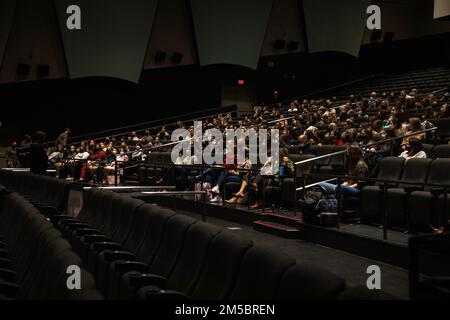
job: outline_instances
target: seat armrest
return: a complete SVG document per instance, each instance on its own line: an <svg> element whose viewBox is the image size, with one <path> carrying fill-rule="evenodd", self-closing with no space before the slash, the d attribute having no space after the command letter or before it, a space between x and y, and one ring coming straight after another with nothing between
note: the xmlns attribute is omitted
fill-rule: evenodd
<svg viewBox="0 0 450 320"><path fill-rule="evenodd" d="M0 278L8 282L13 282L16 276L16 272L8 269L0 269Z"/></svg>
<svg viewBox="0 0 450 320"><path fill-rule="evenodd" d="M8 251L4 249L0 249L0 258L8 258Z"/></svg>
<svg viewBox="0 0 450 320"><path fill-rule="evenodd" d="M59 215L61 212L57 209L54 207L37 207L38 210L44 215L51 220L53 217Z"/></svg>
<svg viewBox="0 0 450 320"><path fill-rule="evenodd" d="M97 232L96 234L90 234L83 236L83 241L90 244L94 242L113 242L110 238L104 235Z"/></svg>
<svg viewBox="0 0 450 320"><path fill-rule="evenodd" d="M81 237L87 236L90 235L95 235L99 234L99 231L93 228L81 228L79 229L75 229L74 232L76 236Z"/></svg>
<svg viewBox="0 0 450 320"><path fill-rule="evenodd" d="M133 271L137 271L141 273L147 273L149 270L149 266L143 263L136 261L120 261L116 263L115 267L116 271L117 271L122 274L128 272Z"/></svg>
<svg viewBox="0 0 450 320"><path fill-rule="evenodd" d="M11 260L6 258L0 258L0 268L9 268L11 265Z"/></svg>
<svg viewBox="0 0 450 320"><path fill-rule="evenodd" d="M18 285L10 282L0 282L0 292L7 296L7 297L12 298L16 297L17 293L19 288Z"/></svg>
<svg viewBox="0 0 450 320"><path fill-rule="evenodd" d="M99 252L109 250L116 250L118 251L122 249L121 245L117 243L113 242L103 241L105 242L93 242L90 247L94 249L94 251Z"/></svg>
<svg viewBox="0 0 450 320"><path fill-rule="evenodd" d="M104 253L104 257L105 261L110 262L118 260L133 261L137 260L136 259L136 257L134 254L124 251L107 251Z"/></svg>
<svg viewBox="0 0 450 320"><path fill-rule="evenodd" d="M129 284L134 287L137 288L141 288L145 286L150 286L148 285L156 286L161 289L166 289L168 284L168 280L165 278L161 276L152 274L140 274L136 275L134 274L129 276Z"/></svg>
<svg viewBox="0 0 450 320"><path fill-rule="evenodd" d="M442 194L445 191L441 188L432 188L430 191L432 195L436 197Z"/></svg>
<svg viewBox="0 0 450 320"><path fill-rule="evenodd" d="M191 298L185 294L180 292L169 290L165 291L165 290L158 291L150 290L145 293L145 295L147 300L169 300L180 301L178 300L186 301L191 300Z"/></svg>
<svg viewBox="0 0 450 320"><path fill-rule="evenodd" d="M67 229L71 231L76 229L87 228L91 228L93 227L88 224L80 222L76 221L78 222L70 222L64 226L68 228Z"/></svg>

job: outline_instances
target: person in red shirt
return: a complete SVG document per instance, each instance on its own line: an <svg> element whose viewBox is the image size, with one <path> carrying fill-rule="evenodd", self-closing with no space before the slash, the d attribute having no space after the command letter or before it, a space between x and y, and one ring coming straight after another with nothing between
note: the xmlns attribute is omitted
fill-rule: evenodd
<svg viewBox="0 0 450 320"><path fill-rule="evenodd" d="M92 156L90 156L90 160L88 161L87 168L84 164L81 170L80 180L84 181L88 172L92 174L98 169L100 162L104 160L106 157L106 152L98 146L97 145Z"/></svg>

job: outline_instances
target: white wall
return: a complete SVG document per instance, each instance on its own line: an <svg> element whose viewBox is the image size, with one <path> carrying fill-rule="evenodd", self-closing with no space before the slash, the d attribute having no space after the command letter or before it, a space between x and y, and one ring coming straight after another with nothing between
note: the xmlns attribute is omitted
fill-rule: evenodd
<svg viewBox="0 0 450 320"><path fill-rule="evenodd" d="M434 18L436 19L446 17L450 17L450 1L448 0L435 0L434 13Z"/></svg>

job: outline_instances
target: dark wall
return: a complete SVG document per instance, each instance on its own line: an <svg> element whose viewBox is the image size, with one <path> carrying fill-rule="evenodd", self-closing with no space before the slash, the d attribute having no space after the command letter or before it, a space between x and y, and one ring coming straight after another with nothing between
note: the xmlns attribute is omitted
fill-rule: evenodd
<svg viewBox="0 0 450 320"><path fill-rule="evenodd" d="M10 84L0 86L1 107L1 119L3 126L8 128L11 135L5 133L0 139L4 141L10 139L12 134L20 135L38 129L46 130L51 140L65 127L72 127L74 135L78 135L143 122L151 121L178 114L185 114L220 105L221 84L217 82L212 74L217 71L192 66L166 69L158 69L151 71L144 71L139 85L119 79L94 77L73 80L61 79Z"/></svg>

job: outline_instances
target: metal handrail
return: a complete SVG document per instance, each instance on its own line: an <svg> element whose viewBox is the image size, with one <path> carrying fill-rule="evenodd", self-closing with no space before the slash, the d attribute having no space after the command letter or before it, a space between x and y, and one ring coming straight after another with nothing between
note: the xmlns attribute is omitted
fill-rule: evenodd
<svg viewBox="0 0 450 320"><path fill-rule="evenodd" d="M397 137L390 138L376 142L371 144L366 144L368 145L361 146L361 148L368 148L374 146L380 145L391 142L391 141L402 140L405 138L413 136L424 133L435 131L439 128L436 127L428 129L410 133Z"/></svg>
<svg viewBox="0 0 450 320"><path fill-rule="evenodd" d="M268 122L268 124L271 124L288 120L294 119L297 115L289 117L280 119L279 119ZM344 107L348 104L345 104L337 106L327 109L327 110L338 109L342 107ZM312 115L316 112L307 112L309 113L304 113L300 115L302 116L307 116ZM354 102L349 105L354 105L362 102L360 101L356 102Z"/></svg>
<svg viewBox="0 0 450 320"><path fill-rule="evenodd" d="M337 156L343 154L345 154L349 151L347 150L343 150L341 151L335 152L316 157L309 159L303 160L295 163L294 165L296 166L307 163L312 162L319 160L328 158Z"/></svg>
<svg viewBox="0 0 450 320"><path fill-rule="evenodd" d="M296 189L297 193L299 191L302 191L316 186L322 183L329 183L334 181L338 179L334 178L332 179L330 179L322 181L301 187Z"/></svg>
<svg viewBox="0 0 450 320"><path fill-rule="evenodd" d="M82 189L87 190L97 189L100 190L109 190L113 191L115 190L119 191L128 190L151 190L168 189L173 190L177 188L174 186L124 186L104 187L99 186L97 187L85 187Z"/></svg>
<svg viewBox="0 0 450 320"><path fill-rule="evenodd" d="M74 145L79 143L84 140L88 140L90 136L95 136L99 134L104 134L108 132L115 132L124 129L141 126L148 124L157 123L168 121L173 119L174 120L186 117L198 113L203 113L214 110L219 109L229 108L236 107L235 105L231 106L226 106L218 108L214 108L203 110L198 111L179 116L175 116L143 123L127 126L90 133L69 138L69 141L80 140L76 142L72 142L68 145ZM149 130L172 125L177 123L175 122L170 122L168 123L160 124L153 127L148 127L141 129L134 130L123 133L116 134L100 137L96 137L97 140L105 139L109 137L116 137L128 134L134 131L140 132L141 131ZM186 122L195 121L212 117L219 115L223 115L231 112L235 112L237 109L225 112L215 113L204 117L182 120L182 122ZM56 140L54 141L43 143L47 147L55 144ZM25 147L17 147L18 151L23 151L29 149L29 146Z"/></svg>
<svg viewBox="0 0 450 320"><path fill-rule="evenodd" d="M305 173L304 176L306 178L310 177L311 178L331 178L335 179L359 181L367 182L380 183L394 185L400 185L398 184L405 185L418 186L418 185L426 187L430 187L440 189L450 188L450 184L440 184L425 182L410 182L401 180L389 179L383 179L363 177L357 177L349 175L324 174L318 173Z"/></svg>

